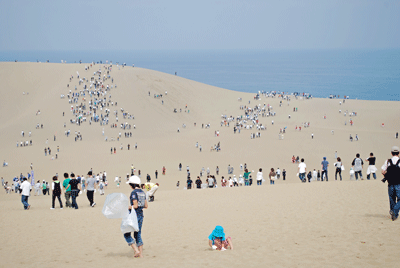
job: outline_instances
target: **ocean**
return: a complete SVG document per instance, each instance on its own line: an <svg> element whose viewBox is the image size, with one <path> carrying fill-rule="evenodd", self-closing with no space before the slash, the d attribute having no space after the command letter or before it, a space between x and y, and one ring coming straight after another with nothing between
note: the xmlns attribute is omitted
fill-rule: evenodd
<svg viewBox="0 0 400 268"><path fill-rule="evenodd" d="M333 94L341 98L346 95L351 99L400 101L400 49L374 50L357 50L352 50L168 50L92 51L0 51L0 61L30 61L53 62L60 63L62 59L68 63L80 62L110 62L146 68L172 74L203 83L236 91L256 93L260 91L271 91L308 93L315 97L326 98Z"/></svg>

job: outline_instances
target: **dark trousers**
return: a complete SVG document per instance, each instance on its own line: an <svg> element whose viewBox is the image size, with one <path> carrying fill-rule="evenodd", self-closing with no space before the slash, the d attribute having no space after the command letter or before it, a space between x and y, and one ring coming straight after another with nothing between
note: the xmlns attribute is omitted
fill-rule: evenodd
<svg viewBox="0 0 400 268"><path fill-rule="evenodd" d="M322 182L324 178L324 174L327 182L328 181L328 177L327 170L322 170L321 176L321 180Z"/></svg>
<svg viewBox="0 0 400 268"><path fill-rule="evenodd" d="M335 176L335 180L337 180L337 174L339 174L340 178L340 180L342 180L341 171L342 171L341 168L336 168Z"/></svg>
<svg viewBox="0 0 400 268"><path fill-rule="evenodd" d="M94 191L87 190L87 197L89 201L91 206L93 205L94 201Z"/></svg>
<svg viewBox="0 0 400 268"><path fill-rule="evenodd" d="M53 193L52 198L52 208L56 207L55 206L55 200L57 197L60 204L60 208L63 208L63 206L60 195L54 195Z"/></svg>
<svg viewBox="0 0 400 268"><path fill-rule="evenodd" d="M72 203L72 208L78 209L78 205L76 201L76 199L79 194L79 190L73 190L71 191Z"/></svg>

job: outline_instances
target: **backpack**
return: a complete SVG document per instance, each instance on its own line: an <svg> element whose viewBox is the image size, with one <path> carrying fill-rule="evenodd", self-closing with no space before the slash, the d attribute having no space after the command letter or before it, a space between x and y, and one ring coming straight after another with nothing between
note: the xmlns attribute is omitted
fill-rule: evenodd
<svg viewBox="0 0 400 268"><path fill-rule="evenodd" d="M59 195L61 194L61 190L60 183L59 181L55 181L54 183L54 187L53 194L55 195Z"/></svg>
<svg viewBox="0 0 400 268"><path fill-rule="evenodd" d="M400 159L398 160L396 164L393 164L391 159L388 159L387 161L388 165L385 176L386 181L387 180L389 185L396 185L400 184L400 166L399 168Z"/></svg>

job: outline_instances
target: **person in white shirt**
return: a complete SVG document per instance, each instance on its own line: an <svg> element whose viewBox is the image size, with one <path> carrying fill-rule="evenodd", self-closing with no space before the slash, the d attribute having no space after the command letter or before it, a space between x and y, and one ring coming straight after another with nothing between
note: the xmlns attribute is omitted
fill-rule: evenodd
<svg viewBox="0 0 400 268"><path fill-rule="evenodd" d="M35 195L39 196L40 195L41 185L39 179L35 185Z"/></svg>
<svg viewBox="0 0 400 268"><path fill-rule="evenodd" d="M237 175L233 175L233 186L239 186L238 183L236 176Z"/></svg>
<svg viewBox="0 0 400 268"><path fill-rule="evenodd" d="M21 191L21 202L23 203L24 207L25 210L29 210L30 206L28 203L28 199L30 194L31 186L30 184L24 176L23 181L23 182L20 187Z"/></svg>
<svg viewBox="0 0 400 268"><path fill-rule="evenodd" d="M104 189L105 185L102 179L101 181L100 179L99 188L100 195L104 195Z"/></svg>
<svg viewBox="0 0 400 268"><path fill-rule="evenodd" d="M243 175L241 174L240 173L238 182L239 186L243 186L244 182Z"/></svg>
<svg viewBox="0 0 400 268"><path fill-rule="evenodd" d="M262 185L263 176L262 169L263 168L260 168L258 173L257 174L256 181L257 179L257 185Z"/></svg>
<svg viewBox="0 0 400 268"><path fill-rule="evenodd" d="M231 177L229 177L228 182L228 187L233 187L233 181Z"/></svg>
<svg viewBox="0 0 400 268"><path fill-rule="evenodd" d="M210 188L214 188L214 180L211 176L207 178L208 186Z"/></svg>
<svg viewBox="0 0 400 268"><path fill-rule="evenodd" d="M317 174L318 174L316 170L314 169L312 173L312 179L313 181L317 181Z"/></svg>
<svg viewBox="0 0 400 268"><path fill-rule="evenodd" d="M301 162L298 167L298 169L299 177L302 182L306 182L305 176L306 172L306 164L304 162L304 157L303 159L302 157Z"/></svg>
<svg viewBox="0 0 400 268"><path fill-rule="evenodd" d="M339 174L340 180L341 182L342 180L341 172L342 170L342 165L341 158L339 157L335 158L337 159L337 162L333 165L336 167L335 176L335 180L337 180L337 174Z"/></svg>
<svg viewBox="0 0 400 268"><path fill-rule="evenodd" d="M280 176L281 172L279 168L279 166L276 171L277 180L278 179L280 179Z"/></svg>

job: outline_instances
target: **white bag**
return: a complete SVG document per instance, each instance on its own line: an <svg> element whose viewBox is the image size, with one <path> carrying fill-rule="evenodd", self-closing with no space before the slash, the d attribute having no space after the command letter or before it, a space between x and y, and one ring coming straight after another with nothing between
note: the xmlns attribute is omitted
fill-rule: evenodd
<svg viewBox="0 0 400 268"><path fill-rule="evenodd" d="M133 209L132 212L129 214L124 218L123 219L121 223L121 227L120 228L122 233L136 232L139 231L137 216L135 211Z"/></svg>
<svg viewBox="0 0 400 268"><path fill-rule="evenodd" d="M109 219L124 218L129 215L129 200L127 196L121 193L114 193L107 195L102 211L103 215Z"/></svg>
<svg viewBox="0 0 400 268"><path fill-rule="evenodd" d="M342 171L345 170L344 166L342 164L341 169Z"/></svg>

